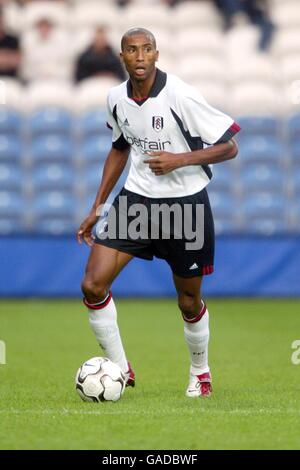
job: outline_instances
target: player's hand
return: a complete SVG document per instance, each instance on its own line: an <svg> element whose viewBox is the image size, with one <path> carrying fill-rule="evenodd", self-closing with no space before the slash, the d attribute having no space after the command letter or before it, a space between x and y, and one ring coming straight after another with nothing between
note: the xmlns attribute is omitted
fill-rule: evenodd
<svg viewBox="0 0 300 470"><path fill-rule="evenodd" d="M157 152L149 152L148 155L151 158L144 160L144 163L148 164L149 168L154 174L158 176L160 175L164 175L182 166L180 159L180 155L168 152L162 151Z"/></svg>
<svg viewBox="0 0 300 470"><path fill-rule="evenodd" d="M90 214L81 224L77 232L77 239L79 244L81 244L84 242L89 246L93 246L92 230L97 221L98 221L99 217L93 214Z"/></svg>

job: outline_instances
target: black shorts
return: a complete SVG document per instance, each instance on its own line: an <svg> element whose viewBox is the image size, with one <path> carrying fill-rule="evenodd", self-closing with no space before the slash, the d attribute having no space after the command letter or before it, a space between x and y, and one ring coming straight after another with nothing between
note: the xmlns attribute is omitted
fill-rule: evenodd
<svg viewBox="0 0 300 470"><path fill-rule="evenodd" d="M214 226L212 213L206 189L189 196L177 198L150 198L134 193L123 188L114 201L104 222L102 220L95 230L95 243L104 245L146 260L152 260L154 256L167 261L171 268L172 272L178 276L186 278L211 274L213 270L214 254ZM142 207L142 212L136 211L136 207ZM163 215L156 215L161 214L157 207L161 209ZM132 207L133 213L127 213ZM177 209L173 211L168 208L172 207ZM139 203L143 206L132 206Z"/></svg>

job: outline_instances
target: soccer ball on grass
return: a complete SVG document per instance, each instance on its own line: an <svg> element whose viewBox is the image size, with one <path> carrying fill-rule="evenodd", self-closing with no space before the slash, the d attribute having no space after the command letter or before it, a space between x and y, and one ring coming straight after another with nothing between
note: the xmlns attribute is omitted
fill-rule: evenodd
<svg viewBox="0 0 300 470"><path fill-rule="evenodd" d="M108 359L103 357L93 357L81 365L77 372L75 379L76 389L82 400L92 402L115 401L120 399L124 391L126 383L125 376L119 366Z"/></svg>

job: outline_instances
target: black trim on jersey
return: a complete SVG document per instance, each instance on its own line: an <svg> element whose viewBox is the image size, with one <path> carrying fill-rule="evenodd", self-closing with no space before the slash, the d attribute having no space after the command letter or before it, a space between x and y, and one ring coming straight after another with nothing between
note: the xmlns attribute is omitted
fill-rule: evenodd
<svg viewBox="0 0 300 470"><path fill-rule="evenodd" d="M175 113L171 107L170 109L171 111L173 116L177 123L185 139L189 146L192 151L203 149L203 144L205 143L201 138L200 136L194 137L189 133L189 131L184 129L183 123L179 116ZM208 165L201 165L202 168L210 180L212 177L212 172L209 167Z"/></svg>
<svg viewBox="0 0 300 470"><path fill-rule="evenodd" d="M167 81L167 74L158 69L156 69L156 74L154 82L148 96L143 99L139 100L135 100L133 97L132 85L130 79L127 82L127 93L128 97L132 99L140 106L146 102L150 97L157 97L162 90L165 86Z"/></svg>
<svg viewBox="0 0 300 470"><path fill-rule="evenodd" d="M114 149L120 150L124 150L128 149L129 145L125 138L124 137L122 133L119 138L111 144ZM113 109L112 114L115 121L118 126L117 111L117 104L116 104Z"/></svg>

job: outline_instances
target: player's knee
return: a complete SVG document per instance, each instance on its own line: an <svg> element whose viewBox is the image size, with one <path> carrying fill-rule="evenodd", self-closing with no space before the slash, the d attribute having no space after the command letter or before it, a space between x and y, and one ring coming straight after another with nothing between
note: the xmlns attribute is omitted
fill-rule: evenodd
<svg viewBox="0 0 300 470"><path fill-rule="evenodd" d="M178 304L179 308L181 311L182 315L186 318L194 318L198 313L201 302L201 298L199 295L187 294L179 294L178 299Z"/></svg>
<svg viewBox="0 0 300 470"><path fill-rule="evenodd" d="M103 299L104 299L107 294L108 290L107 286L102 282L98 280L97 281L90 277L86 276L83 281L81 286L83 294L87 301L93 302L97 302L102 300Z"/></svg>

